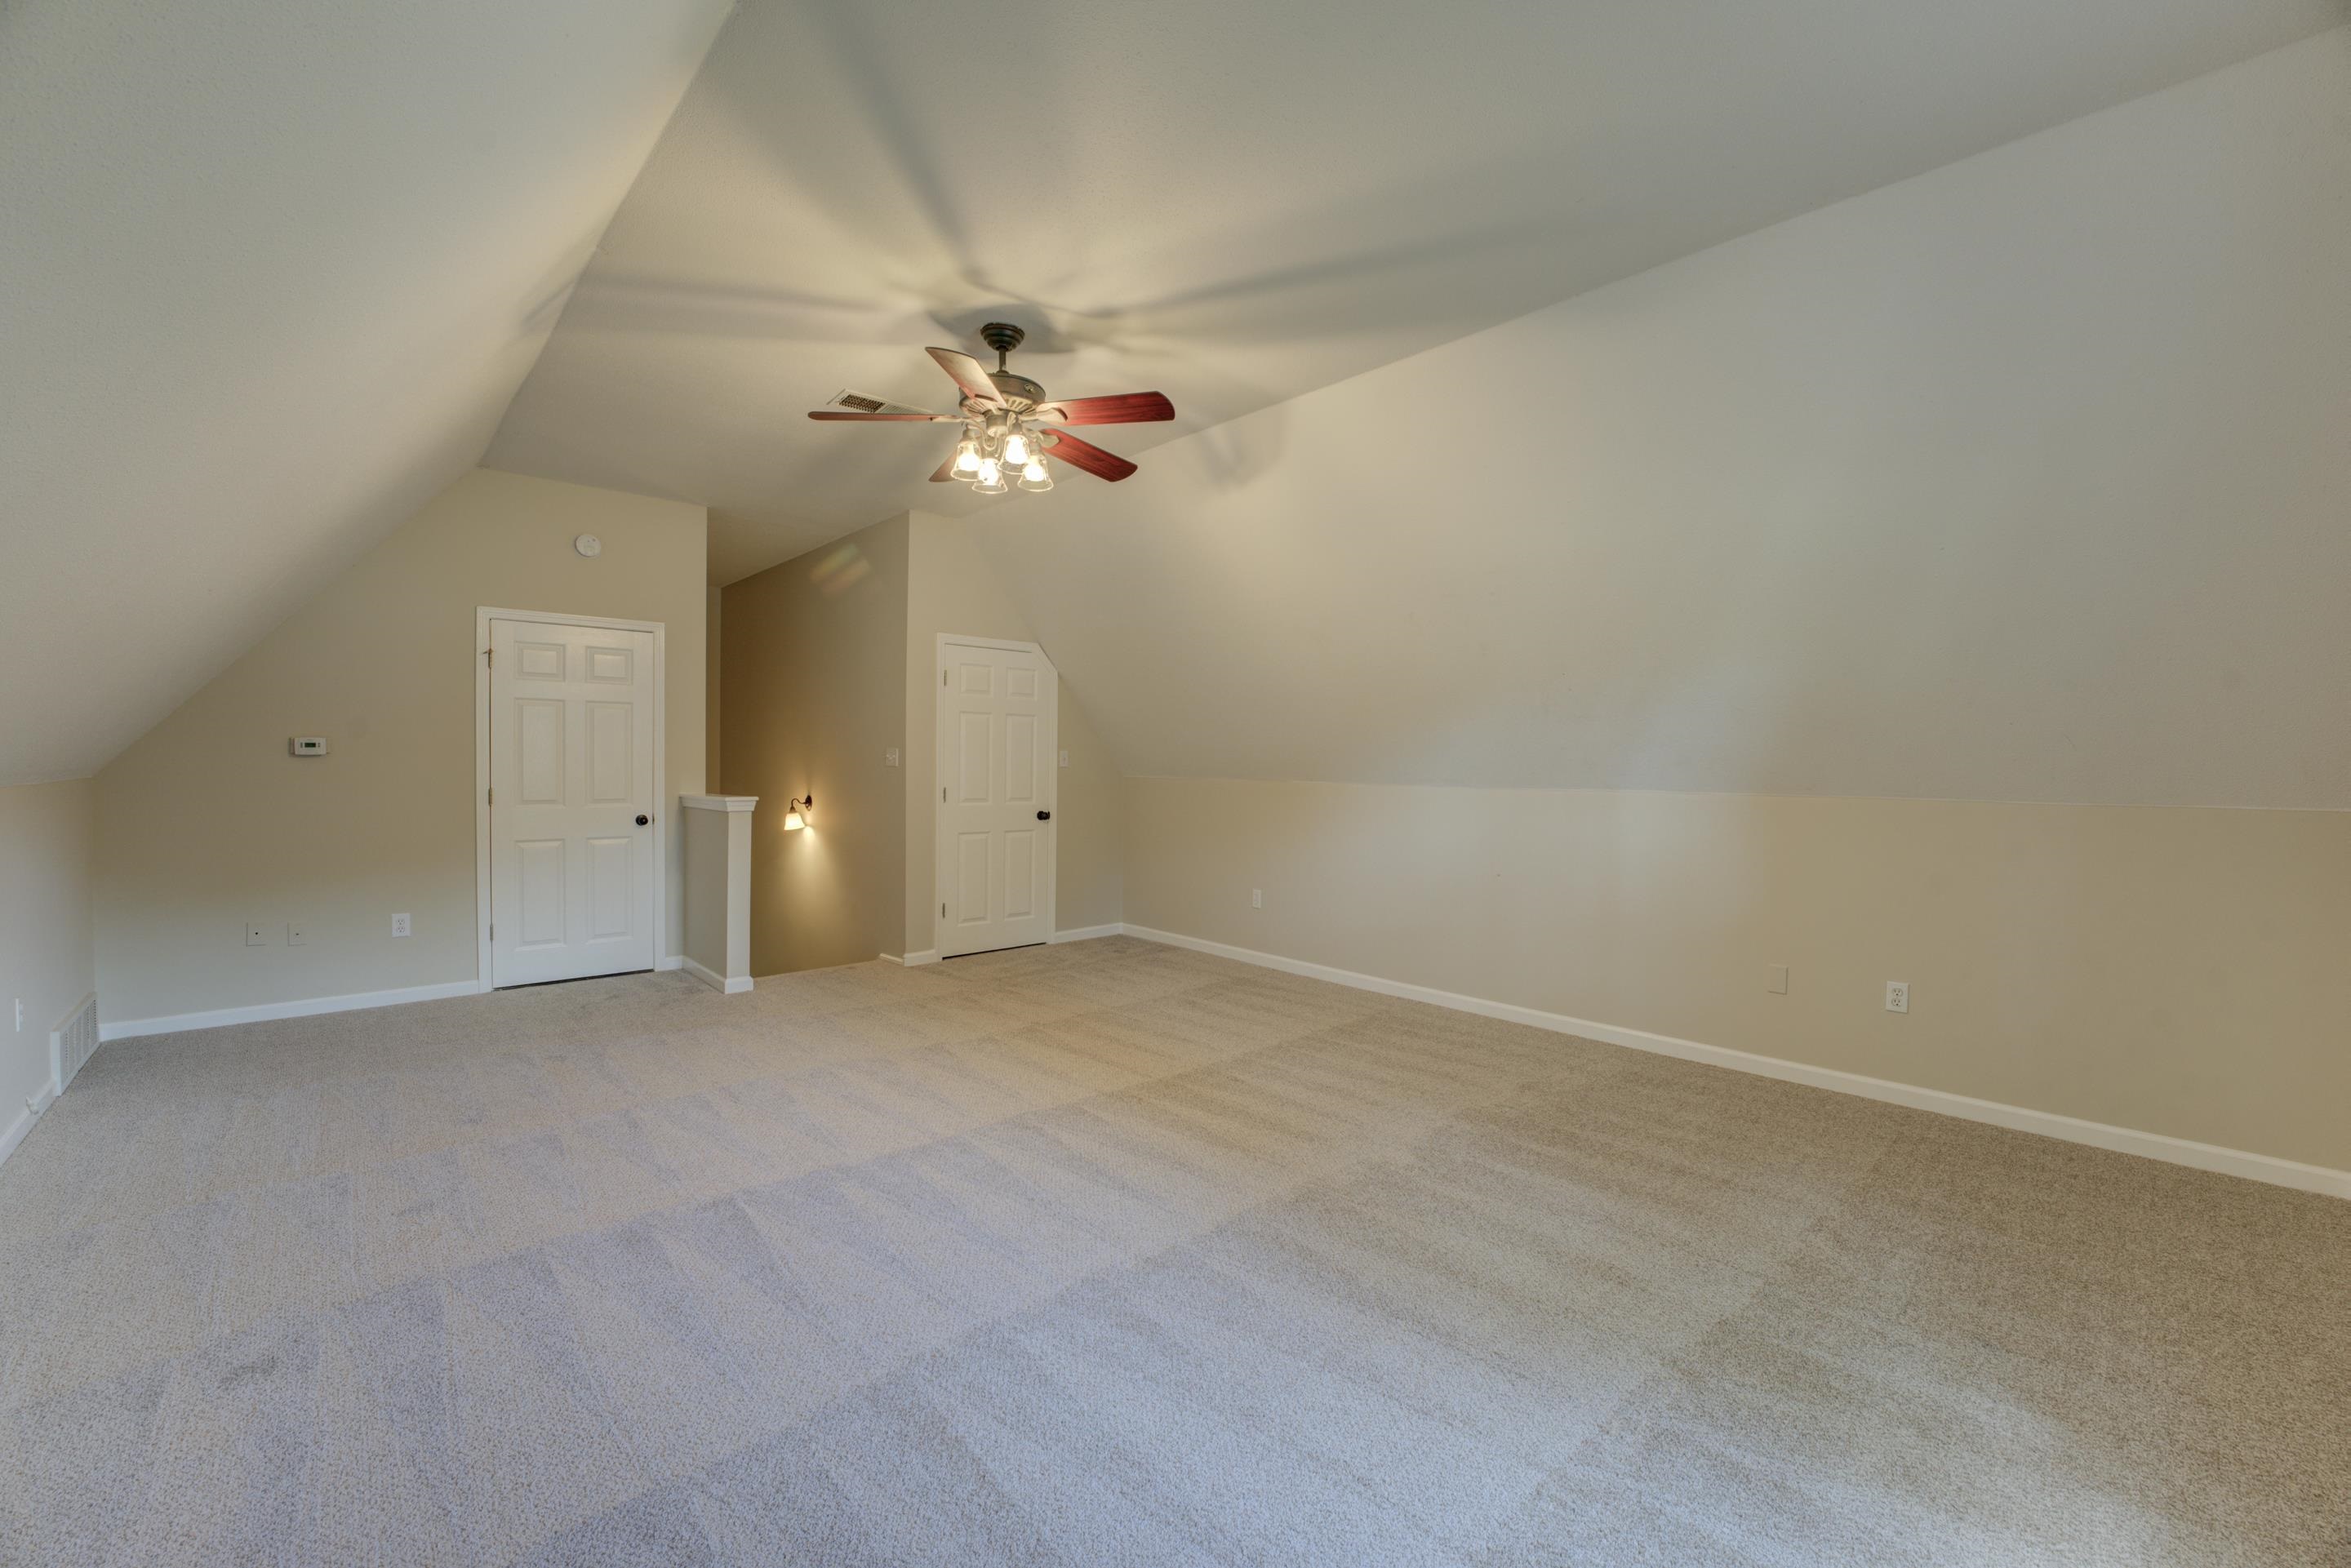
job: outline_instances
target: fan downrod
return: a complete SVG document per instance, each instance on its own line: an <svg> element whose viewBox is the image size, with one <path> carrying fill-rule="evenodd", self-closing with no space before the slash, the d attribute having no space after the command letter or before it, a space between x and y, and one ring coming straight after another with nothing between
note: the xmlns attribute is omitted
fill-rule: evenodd
<svg viewBox="0 0 2351 1568"><path fill-rule="evenodd" d="M982 341L998 353L998 372L1006 371L1006 357L1025 340L1026 331L1017 325L1002 322L989 322L980 327L979 335Z"/></svg>

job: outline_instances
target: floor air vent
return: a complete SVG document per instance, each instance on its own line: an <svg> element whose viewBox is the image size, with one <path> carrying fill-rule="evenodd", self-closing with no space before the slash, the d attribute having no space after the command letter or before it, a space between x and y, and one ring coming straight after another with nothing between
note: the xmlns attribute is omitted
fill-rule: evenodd
<svg viewBox="0 0 2351 1568"><path fill-rule="evenodd" d="M95 1051L99 1041L95 995L86 998L79 1008L50 1035L52 1081L60 1094Z"/></svg>

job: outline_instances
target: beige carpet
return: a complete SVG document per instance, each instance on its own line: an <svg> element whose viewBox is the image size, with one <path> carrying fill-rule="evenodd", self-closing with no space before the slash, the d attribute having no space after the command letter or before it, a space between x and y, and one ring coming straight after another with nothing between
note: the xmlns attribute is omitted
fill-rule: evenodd
<svg viewBox="0 0 2351 1568"><path fill-rule="evenodd" d="M109 1045L0 1173L0 1563L83 1563L1791 1564L2351 1564L2351 1207L1444 1012L1121 938L902 969L880 964L784 977L728 999L675 975L629 978Z"/></svg>

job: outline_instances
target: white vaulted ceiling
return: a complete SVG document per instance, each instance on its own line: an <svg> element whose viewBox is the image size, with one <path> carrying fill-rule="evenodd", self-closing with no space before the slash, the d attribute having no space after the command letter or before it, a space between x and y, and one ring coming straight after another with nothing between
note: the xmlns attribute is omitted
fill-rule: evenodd
<svg viewBox="0 0 2351 1568"><path fill-rule="evenodd" d="M919 350L1002 316L1034 334L1017 363L1064 395L1163 389L1183 418L1100 437L1128 455L1203 430L1171 463L1201 486L1122 500L1143 509L1250 490L1266 453L1287 451L1300 506L1332 494L1305 458L1320 414L1292 400L1718 243L2317 33L2351 16L2344 0L1685 0L1642 5L1501 0L1436 9L1398 0L916 6L777 0L438 0L323 7L290 0L14 0L0 6L0 783L89 772L216 672L329 575L474 463L711 505L713 579L726 581L911 506L969 509L965 491L922 482L945 444L934 428L814 426L802 413L844 386L938 407L949 389ZM1167 560L1189 513L1115 548L1077 531L1061 555L1026 552L1005 509L988 526L1012 588L1087 687L1146 721L1154 686L1123 677L1202 623L1252 639L1350 559L1356 537L1273 538L1237 559ZM1538 681L1437 763L1400 756L1444 742L1402 701L1307 757L1241 711L1242 682L1118 743L1132 768L1544 780L1713 777L1531 756L1504 727L1557 718L1559 691ZM1310 718L1377 660L1332 640L1301 650L1287 701ZM1518 636L1468 580L1413 611L1426 639ZM1519 524L1447 513L1451 560L1505 580ZM1635 617L1594 656L1623 659L1658 622ZM1498 411L1503 426L1553 433L1541 408ZM1518 363L1531 396L1571 379ZM1104 607L1125 618L1118 639L1087 629ZM1226 590L1187 601L1184 569ZM1821 533L1827 581L1851 576ZM1295 418L1301 444L1263 439Z"/></svg>
<svg viewBox="0 0 2351 1568"><path fill-rule="evenodd" d="M0 6L0 783L89 773L245 649L325 577L475 462L557 317L565 292L677 101L727 10L726 0L429 0L324 5L298 0L13 0Z"/></svg>
<svg viewBox="0 0 2351 1568"><path fill-rule="evenodd" d="M2344 810L2351 806L2351 27L2304 41L1740 239L1155 449L1126 483L1068 482L990 507L973 523L982 547L1125 772L1160 776Z"/></svg>
<svg viewBox="0 0 2351 1568"><path fill-rule="evenodd" d="M1395 0L1207 0L1180 5L1020 0L967 8L753 1L734 16L621 213L488 454L492 465L712 505L714 580L729 580L910 505L960 509L967 497L922 481L946 445L935 429L814 427L801 416L843 386L938 408L950 389L919 351L1001 315L1038 335L1014 363L1069 396L1156 388L1175 398L1178 424L1105 433L1102 444L1129 455L1728 238L2319 31L2346 16L2340 0L1489 0L1436 8Z"/></svg>

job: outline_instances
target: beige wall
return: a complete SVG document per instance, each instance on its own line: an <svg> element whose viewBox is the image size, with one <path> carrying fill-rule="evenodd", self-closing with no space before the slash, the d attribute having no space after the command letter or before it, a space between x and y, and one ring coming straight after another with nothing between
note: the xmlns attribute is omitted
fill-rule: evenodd
<svg viewBox="0 0 2351 1568"><path fill-rule="evenodd" d="M97 929L102 1017L119 1020L466 980L476 976L475 819L476 607L564 612L665 622L665 787L671 797L703 788L705 513L700 507L478 469L451 486L99 773ZM682 834L670 831L664 956L682 949ZM288 736L324 734L332 747L326 758L291 758ZM570 545L581 531L601 536L602 554L585 559ZM246 921L272 927L270 946L244 946ZM412 914L413 936L391 936L392 913ZM287 946L284 926L304 922L308 945Z"/></svg>
<svg viewBox="0 0 2351 1568"><path fill-rule="evenodd" d="M1109 751L1092 729L1066 674L1061 681L1059 712L1062 747L1071 753L1071 767L1061 773L1061 788L1056 820L1061 825L1058 843L1056 927L1064 932L1121 922L1124 912L1125 782Z"/></svg>
<svg viewBox="0 0 2351 1568"><path fill-rule="evenodd" d="M96 988L92 915L93 841L96 791L91 780L82 780L0 788L0 1135L6 1133L48 1079L48 1032ZM15 1003L23 1002L24 1028L14 1028Z"/></svg>
<svg viewBox="0 0 2351 1568"><path fill-rule="evenodd" d="M723 590L713 586L705 594L705 779L715 790L721 775L721 736L723 643L722 630Z"/></svg>
<svg viewBox="0 0 2351 1568"><path fill-rule="evenodd" d="M929 952L935 944L936 898L935 835L936 637L943 632L1008 641L1037 642L1036 635L975 540L972 525L966 520L911 513L905 655L905 953ZM1055 928L1072 929L1119 920L1123 838L1118 826L1122 800L1116 768L1088 720L1065 671L1059 683L1059 748L1071 753L1071 767L1057 771Z"/></svg>
<svg viewBox="0 0 2351 1568"><path fill-rule="evenodd" d="M751 970L759 976L866 959L901 950L904 845L902 774L885 764L885 752L903 744L908 528L900 516L726 587L722 623L724 789L760 798L752 823ZM807 831L786 832L780 826L789 797L813 792L816 804Z"/></svg>
<svg viewBox="0 0 2351 1568"><path fill-rule="evenodd" d="M1128 781L1127 922L1442 989L1979 1098L2341 1169L2351 1160L2351 813L1261 782L1154 778ZM1884 1011L1886 980L1912 984L1908 1015ZM1787 995L1765 992L1766 965L1791 967Z"/></svg>

